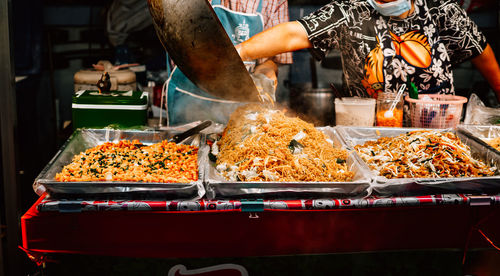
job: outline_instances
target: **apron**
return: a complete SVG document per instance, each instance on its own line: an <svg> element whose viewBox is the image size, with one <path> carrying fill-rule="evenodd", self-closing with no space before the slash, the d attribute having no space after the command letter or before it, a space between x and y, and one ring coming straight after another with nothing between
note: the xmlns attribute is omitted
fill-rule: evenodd
<svg viewBox="0 0 500 276"><path fill-rule="evenodd" d="M225 100L212 96L199 88L193 83L175 66L166 83L166 89L167 125L173 125L184 124L190 122L201 120L210 120L220 123L227 123L229 116L238 106L243 105L240 102ZM238 12L232 11L221 5L221 0L212 0L212 6L216 14L234 45L239 44L256 34L263 31L263 19L261 14L262 4L260 0L256 14ZM167 68L169 63L167 58Z"/></svg>

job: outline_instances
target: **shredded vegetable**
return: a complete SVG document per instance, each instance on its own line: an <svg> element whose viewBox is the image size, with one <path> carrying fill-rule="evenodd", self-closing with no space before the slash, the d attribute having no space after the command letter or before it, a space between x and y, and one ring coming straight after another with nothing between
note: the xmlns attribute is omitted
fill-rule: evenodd
<svg viewBox="0 0 500 276"><path fill-rule="evenodd" d="M450 132L441 132L434 130L423 130L419 131L414 131L394 137L384 137L380 138L376 141L369 141L362 145L355 146L356 150L373 171L387 178L430 178L453 177L472 177L489 176L494 175L496 171L496 167L489 167L481 161L474 159L468 146L463 143L456 135Z"/></svg>

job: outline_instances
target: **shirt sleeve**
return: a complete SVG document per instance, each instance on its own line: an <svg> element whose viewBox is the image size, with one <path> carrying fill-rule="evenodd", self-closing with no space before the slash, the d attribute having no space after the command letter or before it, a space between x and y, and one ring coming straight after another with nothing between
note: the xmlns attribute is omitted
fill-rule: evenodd
<svg viewBox="0 0 500 276"><path fill-rule="evenodd" d="M455 2L451 2L443 9L446 11L440 19L440 37L445 45L453 65L458 64L466 60L480 55L484 50L487 44L486 38L479 28L459 5Z"/></svg>
<svg viewBox="0 0 500 276"><path fill-rule="evenodd" d="M310 50L311 54L318 60L324 58L329 50L337 47L338 42L338 27L344 22L344 17L335 2L332 2L324 6L318 10L298 20L302 25L306 31L309 39L313 46Z"/></svg>
<svg viewBox="0 0 500 276"><path fill-rule="evenodd" d="M272 27L281 23L289 21L288 4L288 0L263 0L263 11L262 11L264 23L264 30ZM282 64L292 64L292 53L288 52L290 53L285 53L274 56L272 59L274 62ZM260 59L259 63L263 62L268 59Z"/></svg>

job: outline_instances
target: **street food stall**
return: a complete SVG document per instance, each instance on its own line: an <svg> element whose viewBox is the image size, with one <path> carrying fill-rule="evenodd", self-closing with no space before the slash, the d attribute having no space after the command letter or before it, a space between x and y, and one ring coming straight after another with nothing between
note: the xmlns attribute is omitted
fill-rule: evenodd
<svg viewBox="0 0 500 276"><path fill-rule="evenodd" d="M263 112L247 119L246 123L235 126L231 120L227 126L214 124L197 134L175 140L187 126L157 131L97 129L79 129L70 138L35 181L34 188L41 197L22 217L23 243L22 247L33 260L40 263L49 262L60 253L151 258L211 258L217 263L218 258L321 254L405 250L459 250L465 259L473 249L496 248L500 227L498 223L500 198L498 194L500 153L486 142L495 140L500 132L498 126L460 125L451 129L431 129L345 126L315 127L296 118L287 117L279 111L258 106ZM306 164L296 159L302 154L316 154L310 149L312 141L319 150L325 145L333 150L333 162L318 168L337 170L336 180L321 180L322 173L314 175L314 164L306 171L301 170ZM246 144L252 134L240 130L260 121L265 122L268 111L287 121L292 132L269 141L266 136L284 130L265 124L255 125L254 136L261 135L261 144ZM410 157L413 166L398 166L408 175L401 177L388 165L398 163L405 153L392 150L388 153L382 148L384 144L406 143L424 151L420 156ZM424 155L436 151L460 160L455 174L432 178L432 174L453 173L455 168L440 171L439 166L446 166ZM275 146L264 151L269 158L267 168L262 170L264 158L242 153L231 154L233 150L251 151L271 141ZM274 159L279 154L296 157L289 165L299 162L298 171L280 169ZM159 171L166 180L150 179L141 169L152 172ZM382 164L372 163L384 154L394 155ZM321 181L293 179L297 177L317 177ZM116 169L98 167L94 164L107 164ZM232 165L226 164L228 156L235 158ZM231 146L232 139L243 140ZM251 158L253 165L243 164ZM86 177L80 182L81 173ZM175 181L167 180L173 175ZM255 272L251 265L247 269Z"/></svg>
<svg viewBox="0 0 500 276"><path fill-rule="evenodd" d="M319 126L308 122L286 108L272 104L265 91L255 85L209 4L202 0L176 5L171 1L148 1L158 36L179 68L195 83L210 94L229 100L246 102L231 113L230 119L224 123L196 121L176 126L144 126L136 129L96 128L83 126L75 131L34 181L33 188L40 197L21 218L22 248L35 263L42 265L55 260L62 254L74 254L136 258L191 259L211 258L216 266L228 258L239 258L430 250L453 250L460 253L462 263L474 249L497 249L500 242L500 126L498 122L474 124L461 122L463 110L469 120L479 109L462 110L467 97L439 95L416 95L410 82L393 95L381 95L377 100L339 95L331 104L335 106L336 124ZM106 95L105 107L116 110L107 100L128 97L123 94ZM142 119L148 100L141 93L135 93L140 101ZM241 276L248 271L259 274L259 267L238 267ZM91 116L92 109L102 112L103 108L93 103L93 107L80 116ZM489 122L499 114L498 109L487 115ZM184 16L187 8L196 20ZM74 102L88 108L89 102ZM96 115L100 121L106 115ZM77 94L92 96L91 92Z"/></svg>

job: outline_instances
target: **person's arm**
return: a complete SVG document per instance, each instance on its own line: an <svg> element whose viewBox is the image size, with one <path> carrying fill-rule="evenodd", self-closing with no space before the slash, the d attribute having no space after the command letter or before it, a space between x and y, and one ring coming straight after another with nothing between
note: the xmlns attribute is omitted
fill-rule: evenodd
<svg viewBox="0 0 500 276"><path fill-rule="evenodd" d="M288 0L271 0L269 1L263 1L262 0L263 4L267 2L267 7L263 8L262 15L264 23L263 30L269 29L281 23L288 22L290 21L289 16ZM280 54L273 57L258 59L257 63L259 64L264 62L268 59L272 59L278 66L284 64L291 64L293 61L291 52L286 53Z"/></svg>
<svg viewBox="0 0 500 276"><path fill-rule="evenodd" d="M491 88L495 91L498 100L500 103L500 69L496 59L493 50L488 43L483 52L478 56L471 59L471 61L478 70L488 82Z"/></svg>
<svg viewBox="0 0 500 276"><path fill-rule="evenodd" d="M260 58L271 57L282 53L289 52L312 47L312 45L308 38L307 32L299 22L293 21L291 22L282 23L253 36L248 40L240 44L235 46L242 60L252 60Z"/></svg>

